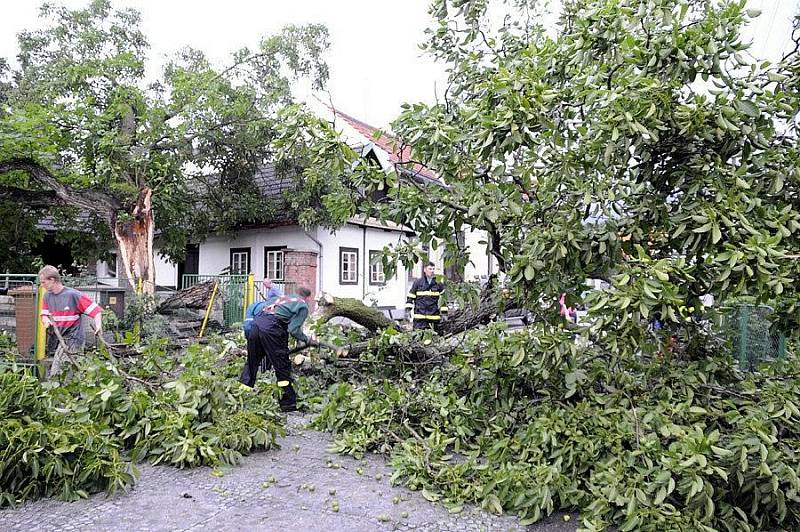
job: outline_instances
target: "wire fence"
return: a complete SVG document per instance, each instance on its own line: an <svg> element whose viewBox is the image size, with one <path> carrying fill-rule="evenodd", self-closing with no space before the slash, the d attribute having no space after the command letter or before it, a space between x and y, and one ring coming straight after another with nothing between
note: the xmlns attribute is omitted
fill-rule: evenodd
<svg viewBox="0 0 800 532"><path fill-rule="evenodd" d="M743 369L755 370L760 363L783 358L786 353L786 337L783 333L772 330L771 326L772 307L761 305L739 304L729 310L724 321L724 332L731 338L732 355L736 358Z"/></svg>

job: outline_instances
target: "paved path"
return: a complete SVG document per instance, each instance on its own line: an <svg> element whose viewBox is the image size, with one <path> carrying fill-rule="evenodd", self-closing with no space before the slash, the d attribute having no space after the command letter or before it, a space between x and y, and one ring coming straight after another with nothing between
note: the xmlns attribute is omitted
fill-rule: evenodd
<svg viewBox="0 0 800 532"><path fill-rule="evenodd" d="M468 531L523 530L514 517L490 515L475 508L467 508L459 514L451 514L442 506L429 503L417 492L389 485L390 471L382 457L372 456L364 462L326 452L330 435L301 428L310 417L291 415L289 419L289 434L281 441L282 449L248 456L238 467L225 468L221 477L213 476L211 467L182 470L168 466L140 465L141 477L133 491L106 497L103 493L72 504L50 499L32 502L15 509L0 510L0 531L136 530L141 531L187 530L239 531L244 530L279 530L370 531L381 530ZM570 532L575 530L574 522L566 523L559 517L553 517L550 522L527 528L538 532Z"/></svg>

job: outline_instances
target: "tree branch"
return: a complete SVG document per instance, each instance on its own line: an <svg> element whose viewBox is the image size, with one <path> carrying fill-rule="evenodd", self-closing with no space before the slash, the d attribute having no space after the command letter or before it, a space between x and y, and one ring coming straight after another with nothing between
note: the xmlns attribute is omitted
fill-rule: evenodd
<svg viewBox="0 0 800 532"><path fill-rule="evenodd" d="M66 204L52 191L44 190L30 190L9 186L0 186L0 200L4 200L18 203L27 208L32 209L45 209L56 206L62 206Z"/></svg>
<svg viewBox="0 0 800 532"><path fill-rule="evenodd" d="M30 158L14 158L0 162L0 174L9 173L15 171L21 171L26 173L35 181L52 192L55 197L62 204L77 207L81 209L99 214L105 218L111 226L115 215L122 205L110 195L90 190L77 190L60 182L42 165Z"/></svg>

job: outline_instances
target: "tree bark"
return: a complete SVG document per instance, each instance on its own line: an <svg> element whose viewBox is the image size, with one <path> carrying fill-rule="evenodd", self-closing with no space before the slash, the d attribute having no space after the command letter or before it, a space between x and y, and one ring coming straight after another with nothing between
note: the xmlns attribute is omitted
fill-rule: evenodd
<svg viewBox="0 0 800 532"><path fill-rule="evenodd" d="M16 171L26 172L32 179L45 188L51 190L63 204L76 207L88 211L98 213L111 225L113 217L121 208L121 204L113 196L92 190L76 190L60 182L42 165L30 158L14 158L0 162L0 174Z"/></svg>
<svg viewBox="0 0 800 532"><path fill-rule="evenodd" d="M42 209L46 209L58 206L64 206L65 204L53 191L45 190L28 190L10 186L0 186L0 200L17 203L21 208L29 210Z"/></svg>
<svg viewBox="0 0 800 532"><path fill-rule="evenodd" d="M137 290L137 281L142 280L142 293L151 294L155 293L155 274L153 250L154 222L154 216L152 208L152 190L145 186L140 191L130 218L123 220L116 219L113 228L114 237L117 243L120 259L130 285L132 289Z"/></svg>
<svg viewBox="0 0 800 532"><path fill-rule="evenodd" d="M477 308L467 307L452 312L448 319L439 325L439 334L446 336L450 336L492 321L503 314L507 309L517 307L512 300L503 297L502 292L495 288L496 283L493 277L481 291Z"/></svg>
<svg viewBox="0 0 800 532"><path fill-rule="evenodd" d="M32 206L43 207L54 205L65 205L75 207L81 210L98 214L107 222L115 239L119 255L130 286L135 290L141 278L143 292L151 294L155 291L153 248L154 218L151 199L153 191L148 187L142 185L131 213L124 217L120 215L125 211L122 203L110 194L92 190L79 190L63 184L45 167L31 158L13 158L0 162L0 174L15 172L24 172L34 181L46 190L28 192ZM13 187L1 187L0 197L25 199L21 189Z"/></svg>
<svg viewBox="0 0 800 532"><path fill-rule="evenodd" d="M318 301L320 313L318 319L324 323L335 317L345 317L358 324L363 326L373 333L380 329L386 328L395 324L392 319L385 317L381 311L364 305L360 300L349 298L336 298L328 294L323 294Z"/></svg>
<svg viewBox="0 0 800 532"><path fill-rule="evenodd" d="M207 308L211 295L215 281L210 280L182 289L162 302L158 308L158 313L168 313L172 311L185 308L198 309L203 309Z"/></svg>

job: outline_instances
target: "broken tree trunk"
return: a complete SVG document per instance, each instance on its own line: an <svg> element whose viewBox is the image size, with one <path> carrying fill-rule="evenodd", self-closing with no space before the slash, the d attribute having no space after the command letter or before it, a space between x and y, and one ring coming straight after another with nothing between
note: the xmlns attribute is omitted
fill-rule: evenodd
<svg viewBox="0 0 800 532"><path fill-rule="evenodd" d="M152 206L152 190L148 187L143 187L140 191L130 216L123 220L119 216L115 218L112 229L118 248L120 260L131 288L137 290L137 283L141 279L143 293L151 294L155 293L155 273L153 252L154 218Z"/></svg>
<svg viewBox="0 0 800 532"><path fill-rule="evenodd" d="M481 292L477 307L468 307L452 312L448 319L439 324L438 331L441 336L451 336L493 321L507 310L519 307L518 302L504 296L500 290L494 287L496 283L490 281ZM373 333L394 324L393 320L388 318L379 310L366 306L359 300L348 298L336 298L328 294L323 294L318 301L321 322L326 322L337 316L345 317L363 326Z"/></svg>
<svg viewBox="0 0 800 532"><path fill-rule="evenodd" d="M0 175L18 171L24 172L46 191L36 191L28 197L38 207L65 205L96 214L107 223L115 240L126 277L132 289L136 290L138 281L142 280L142 291L152 295L155 291L155 273L153 252L154 218L152 206L152 190L141 183L138 187L138 197L129 212L127 206L112 194L88 189L77 189L60 182L52 172L42 164L31 158L25 157L15 157L8 159L0 159ZM0 186L0 197L21 199L25 197L21 188Z"/></svg>
<svg viewBox="0 0 800 532"><path fill-rule="evenodd" d="M351 298L336 298L324 292L318 300L318 305L320 313L318 319L324 323L335 317L342 317L347 318L374 333L379 330L394 325L394 321L384 315L380 310L366 306L359 300Z"/></svg>
<svg viewBox="0 0 800 532"><path fill-rule="evenodd" d="M505 301L499 291L491 288L491 282L481 291L478 305L476 308L468 307L454 311L439 327L439 333L443 335L448 336L474 328L480 325L488 323L492 321L503 314L507 307L513 307L510 301Z"/></svg>

